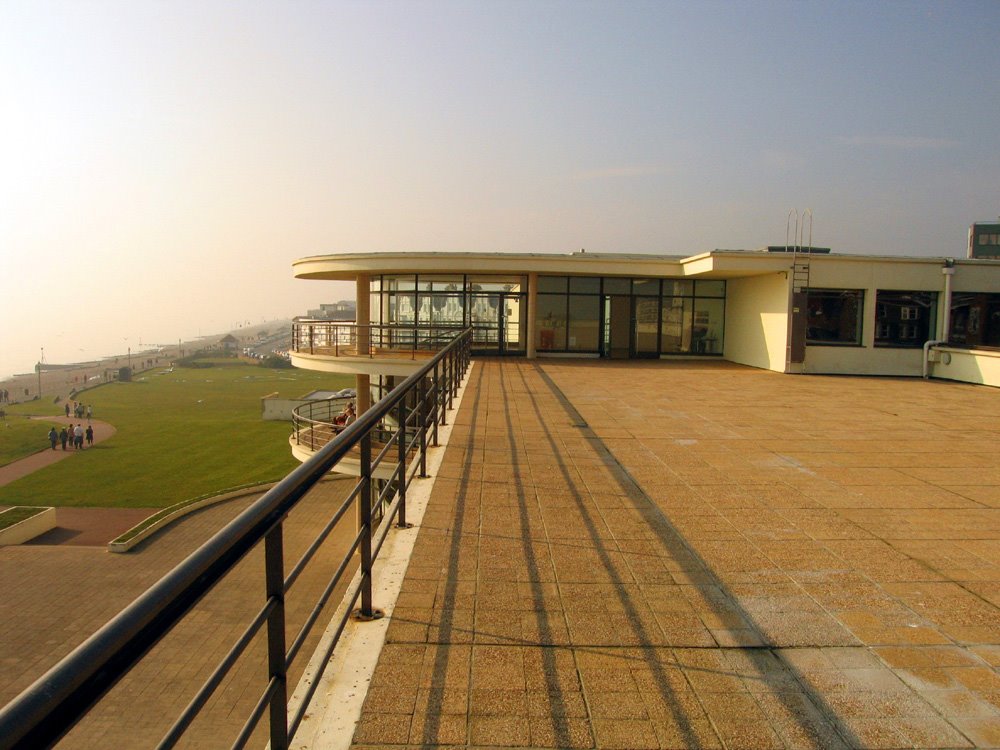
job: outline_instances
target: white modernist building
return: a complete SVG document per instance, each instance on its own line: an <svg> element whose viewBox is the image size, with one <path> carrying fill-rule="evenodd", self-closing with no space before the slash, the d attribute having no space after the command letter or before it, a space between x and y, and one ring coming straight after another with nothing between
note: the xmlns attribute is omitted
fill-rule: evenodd
<svg viewBox="0 0 1000 750"><path fill-rule="evenodd" d="M421 352L460 328L473 328L475 352L491 355L632 358L716 358L787 373L931 376L1000 386L1000 260L834 254L816 249L796 252L774 247L756 251L716 250L686 257L579 253L564 255L540 254L414 252L322 255L295 261L294 276L306 279L351 280L357 283L358 315L353 331L323 329L324 322L298 321L292 361L299 367L370 376L399 376L411 372Z"/></svg>

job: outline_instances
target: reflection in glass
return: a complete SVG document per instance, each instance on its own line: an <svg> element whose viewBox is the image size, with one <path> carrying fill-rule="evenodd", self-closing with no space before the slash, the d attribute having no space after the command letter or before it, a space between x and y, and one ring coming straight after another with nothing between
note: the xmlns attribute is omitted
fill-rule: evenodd
<svg viewBox="0 0 1000 750"><path fill-rule="evenodd" d="M658 331L659 299L655 297L635 297L635 353L658 353L658 343L657 339Z"/></svg>
<svg viewBox="0 0 1000 750"><path fill-rule="evenodd" d="M720 354L722 349L724 322L724 299L703 299L695 298L694 303L694 311L692 331L692 348L695 353L702 354Z"/></svg>
<svg viewBox="0 0 1000 750"><path fill-rule="evenodd" d="M538 295L536 333L536 346L539 351L554 350L565 350L567 338L566 315L566 297L561 295Z"/></svg>
<svg viewBox="0 0 1000 750"><path fill-rule="evenodd" d="M695 294L701 297L725 297L725 281L717 280L698 280L695 286Z"/></svg>
<svg viewBox="0 0 1000 750"><path fill-rule="evenodd" d="M687 353L691 351L691 328L693 307L691 298L673 297L663 299L662 316L661 349L662 353Z"/></svg>
<svg viewBox="0 0 1000 750"><path fill-rule="evenodd" d="M658 296L660 293L659 284L659 280L653 279L633 279L632 290L634 295L653 296Z"/></svg>
<svg viewBox="0 0 1000 750"><path fill-rule="evenodd" d="M571 277L569 280L569 291L573 293L596 294L600 293L600 277Z"/></svg>
<svg viewBox="0 0 1000 750"><path fill-rule="evenodd" d="M618 295L622 294L626 295L630 293L631 280L627 278L611 277L605 277L603 280L603 294L608 295Z"/></svg>
<svg viewBox="0 0 1000 750"><path fill-rule="evenodd" d="M688 280L664 279L663 282L663 294L664 298L678 296L693 296L693 282Z"/></svg>
<svg viewBox="0 0 1000 750"><path fill-rule="evenodd" d="M567 277L563 276L538 276L538 291L544 293L565 293L567 290Z"/></svg>
<svg viewBox="0 0 1000 750"><path fill-rule="evenodd" d="M568 349L574 351L597 352L598 348L600 297L596 296L571 296L569 298L569 310Z"/></svg>

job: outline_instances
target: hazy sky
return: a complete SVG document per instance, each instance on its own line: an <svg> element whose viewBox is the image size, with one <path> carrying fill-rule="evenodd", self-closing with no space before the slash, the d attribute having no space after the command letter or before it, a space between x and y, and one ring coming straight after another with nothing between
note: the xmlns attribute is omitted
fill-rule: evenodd
<svg viewBox="0 0 1000 750"><path fill-rule="evenodd" d="M399 250L689 253L783 242L789 208L814 209L814 243L853 253L963 255L968 224L1000 215L1000 2L981 2L329 2L0 0L0 375L30 370L44 346L47 361L64 362L226 329L235 322L289 316L354 294L350 285L293 280L290 263L299 257L330 252Z"/></svg>

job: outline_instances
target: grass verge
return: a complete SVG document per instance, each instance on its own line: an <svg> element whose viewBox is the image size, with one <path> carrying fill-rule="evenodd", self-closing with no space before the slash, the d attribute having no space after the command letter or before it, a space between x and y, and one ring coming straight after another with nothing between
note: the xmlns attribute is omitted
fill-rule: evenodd
<svg viewBox="0 0 1000 750"><path fill-rule="evenodd" d="M23 416L13 416L8 414L6 421L0 421L0 467L43 450L50 450L50 444L47 436L51 427L55 426L58 432L61 426L45 420L31 420Z"/></svg>
<svg viewBox="0 0 1000 750"><path fill-rule="evenodd" d="M274 392L281 397L294 398L317 388L337 389L353 385L354 377L298 370L274 370L248 365L222 367L147 371L130 383L115 382L87 391L85 403L93 406L94 418L112 423L118 432L106 441L0 488L0 505L135 507L165 508L187 498L217 493L224 488L278 480L298 465L288 447L290 423L262 421L260 398ZM38 421L43 439L48 426Z"/></svg>
<svg viewBox="0 0 1000 750"><path fill-rule="evenodd" d="M44 511L46 507L32 507L16 506L0 512L0 530L10 527Z"/></svg>

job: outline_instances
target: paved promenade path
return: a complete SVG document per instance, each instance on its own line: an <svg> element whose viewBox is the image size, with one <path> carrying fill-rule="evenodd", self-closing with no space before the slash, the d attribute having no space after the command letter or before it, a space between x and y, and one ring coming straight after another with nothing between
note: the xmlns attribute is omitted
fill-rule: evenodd
<svg viewBox="0 0 1000 750"><path fill-rule="evenodd" d="M471 376L353 740L355 748L504 747L553 748L956 748L1000 746L1000 453L1000 395L995 389L913 379L789 376L722 363L478 361Z"/></svg>

